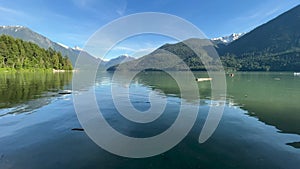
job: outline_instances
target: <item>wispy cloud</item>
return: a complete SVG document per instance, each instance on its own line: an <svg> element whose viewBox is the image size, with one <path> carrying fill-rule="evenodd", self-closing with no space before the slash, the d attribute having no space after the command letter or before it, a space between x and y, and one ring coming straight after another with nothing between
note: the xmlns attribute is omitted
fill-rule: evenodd
<svg viewBox="0 0 300 169"><path fill-rule="evenodd" d="M118 5L117 9L118 8L116 11L116 13L120 16L124 16L126 12L127 8L127 2L125 1L121 1L123 2L119 5Z"/></svg>
<svg viewBox="0 0 300 169"><path fill-rule="evenodd" d="M16 12L14 10L0 6L0 11L3 12L7 12L11 13Z"/></svg>
<svg viewBox="0 0 300 169"><path fill-rule="evenodd" d="M266 13L265 16L269 16L273 15L279 11L282 10L278 7L276 8L275 8L272 10Z"/></svg>
<svg viewBox="0 0 300 169"><path fill-rule="evenodd" d="M146 55L154 51L155 50L157 49L155 48L143 48L145 49L140 49L136 51L134 51L136 52L132 54L132 56L138 58Z"/></svg>
<svg viewBox="0 0 300 169"><path fill-rule="evenodd" d="M124 16L125 12L125 10L119 9L117 9L116 12L119 16Z"/></svg>
<svg viewBox="0 0 300 169"><path fill-rule="evenodd" d="M3 22L7 24L7 23L17 25L22 25L27 22L32 20L33 18L32 16L20 10L18 10L0 5L0 22ZM22 20L22 22L19 21Z"/></svg>
<svg viewBox="0 0 300 169"><path fill-rule="evenodd" d="M91 2L91 0L74 0L72 1L73 3L74 4L78 7L83 8L89 7L88 6Z"/></svg>
<svg viewBox="0 0 300 169"><path fill-rule="evenodd" d="M133 48L121 46L118 46L116 47L112 49L111 48L113 54L114 53L118 53L127 54L134 57L140 57L148 54L155 50L158 47L154 47L138 48Z"/></svg>
<svg viewBox="0 0 300 169"><path fill-rule="evenodd" d="M2 6L0 6L0 16L5 15L16 15L20 16L24 15L24 13L20 11L9 8Z"/></svg>
<svg viewBox="0 0 300 169"><path fill-rule="evenodd" d="M118 47L111 49L107 54L105 57L106 58L102 57L102 59L109 59L117 57L121 55L127 55L137 58L144 56L152 52L157 48L153 47L147 48L142 48L136 49L125 47Z"/></svg>
<svg viewBox="0 0 300 169"><path fill-rule="evenodd" d="M98 18L109 20L114 19L118 17L123 16L126 14L127 8L127 1L125 0L103 1L105 0L72 0L73 4L78 8L86 12L88 11L90 13L94 15L94 17L100 17Z"/></svg>
<svg viewBox="0 0 300 169"><path fill-rule="evenodd" d="M136 52L137 50L129 47L119 46L116 47L112 49L115 50L120 50L127 51Z"/></svg>
<svg viewBox="0 0 300 169"><path fill-rule="evenodd" d="M237 17L232 19L228 21L228 25L241 25L237 27L234 27L235 30L231 30L231 31L238 32L247 32L253 29L258 25L260 25L268 21L274 17L278 14L283 10L283 7L278 5L274 6L276 7L270 8L270 6L261 6L254 9ZM251 25L248 23L252 23Z"/></svg>
<svg viewBox="0 0 300 169"><path fill-rule="evenodd" d="M280 8L277 8L273 9L269 11L266 12L265 10L256 10L251 13L253 14L241 16L233 19L235 21L247 21L251 20L264 19L271 16L272 15L276 13L280 10Z"/></svg>

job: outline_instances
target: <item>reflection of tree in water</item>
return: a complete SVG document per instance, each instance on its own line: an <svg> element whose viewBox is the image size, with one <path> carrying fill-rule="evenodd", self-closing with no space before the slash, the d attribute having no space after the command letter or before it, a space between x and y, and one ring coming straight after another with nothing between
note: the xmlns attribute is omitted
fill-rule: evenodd
<svg viewBox="0 0 300 169"><path fill-rule="evenodd" d="M71 82L72 77L72 73L45 73L39 72L41 73L4 73L0 74L1 83L0 86L0 108L7 108L15 106L19 104L25 103L32 100L46 96L48 92L55 92L63 88Z"/></svg>
<svg viewBox="0 0 300 169"><path fill-rule="evenodd" d="M149 72L145 71L147 72L142 72L137 75L135 79L138 83L142 84L149 87L153 89L158 89L164 92L165 94L170 95L174 95L178 97L181 97L180 92L180 90L176 81L168 74L162 71L153 71ZM206 98L211 96L211 86L210 82L202 82L200 83L195 81L194 77L193 79L185 79L187 80L198 84L199 91L201 99ZM178 77L185 78L186 74L186 72L176 72L176 76ZM207 75L208 74L202 72L194 74L195 77L206 77Z"/></svg>

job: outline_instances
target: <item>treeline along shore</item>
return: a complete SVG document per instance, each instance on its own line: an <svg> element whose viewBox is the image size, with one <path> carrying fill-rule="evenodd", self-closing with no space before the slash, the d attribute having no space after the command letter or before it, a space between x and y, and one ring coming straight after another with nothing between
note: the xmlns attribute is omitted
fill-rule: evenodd
<svg viewBox="0 0 300 169"><path fill-rule="evenodd" d="M72 64L68 57L63 55L59 52L56 51L51 48L47 49L42 48L35 44L31 42L27 42L20 39L16 39L10 36L6 35L0 35L0 70L58 70L73 70Z"/></svg>

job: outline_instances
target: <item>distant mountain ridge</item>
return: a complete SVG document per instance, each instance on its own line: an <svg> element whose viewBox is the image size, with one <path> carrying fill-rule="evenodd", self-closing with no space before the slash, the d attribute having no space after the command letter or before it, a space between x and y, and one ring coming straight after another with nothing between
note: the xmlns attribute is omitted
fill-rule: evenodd
<svg viewBox="0 0 300 169"><path fill-rule="evenodd" d="M135 58L127 55L123 55L119 56L115 58L111 59L108 61L104 63L105 68L107 68L123 63L135 60Z"/></svg>
<svg viewBox="0 0 300 169"><path fill-rule="evenodd" d="M151 63L154 65L159 65L161 67L166 67L171 70L185 70L186 68L177 65L180 61L172 61L170 56L173 54L177 56L193 70L206 70L200 58L213 51L210 47L214 46L220 56L222 63L227 70L254 71L300 71L300 5L295 7L266 23L245 34L232 34L232 36L219 38L210 39L211 44L205 45L195 52L190 49L185 43L189 43L193 46L204 42L206 40L196 39L191 39L174 44L165 44L153 52L136 60L122 64L124 66L115 66L108 69L108 70L137 69L141 69ZM212 64L217 60L205 58ZM206 49L204 51L200 49Z"/></svg>
<svg viewBox="0 0 300 169"><path fill-rule="evenodd" d="M15 38L18 38L23 40L26 41L32 42L45 49L51 48L57 51L60 51L64 56L68 56L72 63L74 65L80 52L82 52L82 56L83 55L88 58L95 61L99 61L99 59L97 59L88 53L84 51L68 47L65 45L58 43L52 41L46 37L33 31L26 27L22 26L0 26L0 35L3 34L9 35Z"/></svg>
<svg viewBox="0 0 300 169"><path fill-rule="evenodd" d="M210 40L206 39L197 39L189 39L182 42L177 43L173 44L166 44L160 47L151 53L135 60L110 67L107 69L108 71L123 70L141 71L142 70L162 70L160 69L175 71L198 70L205 70L204 64L200 60L204 60L210 63L212 70L216 62L214 62L216 58L212 58L208 57L209 53L212 55L217 56L217 53L213 53L214 47ZM193 47L194 51L193 51L188 47Z"/></svg>
<svg viewBox="0 0 300 169"><path fill-rule="evenodd" d="M299 5L284 13L264 24L258 27L236 40L226 46L219 46L218 51L221 56L223 56L224 64L228 67L232 67L238 70L254 70L259 71L263 70L278 71L300 71L300 5Z"/></svg>
<svg viewBox="0 0 300 169"><path fill-rule="evenodd" d="M299 5L284 13L264 24L259 26L243 36L230 44L226 48L223 52L233 53L237 55L241 55L241 54L269 49L274 52L291 49L289 48L294 47L299 47L300 41L300 5Z"/></svg>
<svg viewBox="0 0 300 169"><path fill-rule="evenodd" d="M47 38L25 27L19 26L0 26L0 34L7 34L11 36L35 43L42 47L47 49L50 47L68 56L74 65L79 53L90 59L91 62L96 62L110 70L115 70L120 63L124 69L141 69L151 63L157 66L163 66L170 70L187 70L179 60L172 61L171 55L177 55L191 70L206 70L199 56L204 57L212 63L215 63L215 58L208 59L207 54L214 51L211 47L215 47L221 58L223 65L227 69L246 71L300 71L300 5L297 6L266 23L245 34L241 33L237 33L224 37L210 39L191 39L174 44L166 44L149 54L138 59L127 59L123 56L108 61L104 61L98 58L96 59L88 53L78 48L70 48L65 45L53 42ZM187 47L186 42L193 46L198 46L196 53ZM122 62L125 58L126 63ZM203 43L203 46L199 45Z"/></svg>

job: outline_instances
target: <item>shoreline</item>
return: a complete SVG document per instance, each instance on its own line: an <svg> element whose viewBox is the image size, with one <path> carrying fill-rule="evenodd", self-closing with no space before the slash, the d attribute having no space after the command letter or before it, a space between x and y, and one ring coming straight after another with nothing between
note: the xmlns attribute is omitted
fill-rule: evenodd
<svg viewBox="0 0 300 169"><path fill-rule="evenodd" d="M52 73L50 72L55 73L71 72L76 72L76 70L65 70L49 69L21 69L5 68L0 68L0 73L10 73L25 72L43 72Z"/></svg>

